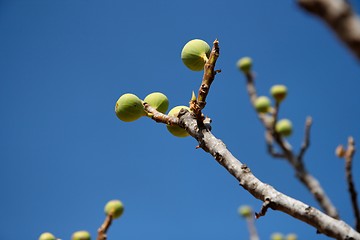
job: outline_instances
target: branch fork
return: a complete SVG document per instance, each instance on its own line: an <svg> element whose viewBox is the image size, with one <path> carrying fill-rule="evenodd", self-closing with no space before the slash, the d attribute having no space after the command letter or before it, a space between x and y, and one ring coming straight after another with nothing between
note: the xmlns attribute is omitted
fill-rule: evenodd
<svg viewBox="0 0 360 240"><path fill-rule="evenodd" d="M144 103L144 107L147 112L151 113L153 120L167 124L176 124L185 129L198 143L198 147L212 155L216 161L226 169L239 183L242 187L256 198L263 202L262 208L258 214L259 217L265 215L269 207L275 210L279 210L316 228L318 232L337 239L360 239L360 233L357 232L344 222L325 214L313 207L311 207L278 191L271 186L262 182L253 175L250 169L246 165L235 158L222 141L214 136L211 132L210 119L206 118L202 115L201 110L206 106L206 97L216 73L214 70L216 60L219 54L218 40L215 40L213 49L210 55L209 61L205 64L203 81L199 90L199 94L190 112L183 109L180 113L177 118L171 117L158 112L146 103ZM257 95L253 84L248 84L248 89L252 90L251 99ZM288 147L284 143L283 148ZM252 74L247 75L252 77Z"/></svg>

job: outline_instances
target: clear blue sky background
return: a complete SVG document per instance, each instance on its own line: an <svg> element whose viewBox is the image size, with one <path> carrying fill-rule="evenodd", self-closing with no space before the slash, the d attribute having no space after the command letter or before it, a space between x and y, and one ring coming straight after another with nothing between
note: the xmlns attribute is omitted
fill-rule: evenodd
<svg viewBox="0 0 360 240"><path fill-rule="evenodd" d="M62 239L70 239L72 232L84 229L90 231L94 240L98 229L104 218L103 207L108 200L121 198L126 208L123 217L115 222L109 231L109 240L122 239L218 239L235 240L248 238L247 224L237 215L237 208L243 204L250 204L258 212L262 203L252 197L206 152L195 149L196 141L191 138L178 139L168 133L165 126L144 118L130 124L119 121L114 114L114 105L119 96L128 92L134 93L141 98L154 91L161 91L169 97L171 106L187 104L193 90L198 91L202 73L189 71L181 62L180 53L184 44L192 38L201 38L210 43L218 37L222 53L216 66L222 70L213 84L204 113L213 118L213 133L225 142L234 155L249 166L256 176L281 191L310 205L318 206L311 196L295 178L293 171L286 162L272 159L266 152L262 128L249 104L244 78L234 65L241 56L251 56L254 60L258 92L265 96L273 84L287 84L290 93L282 107L280 116L290 118L295 126L294 134L289 140L296 150L300 147L306 115L314 118L310 148L305 158L308 168L321 182L346 222L353 224L353 217L344 179L344 162L334 157L334 150L339 143L346 143L348 135L353 135L360 143L360 126L359 63L322 22L300 10L294 1L189 1L102 1L86 0L40 1L0 0L0 190L0 239L12 240L25 239L37 239L41 232L49 231ZM280 212L270 211L256 223L260 237L267 240L272 232L297 233L300 239L327 239L316 234L315 229ZM359 153L354 161L354 177L360 190Z"/></svg>

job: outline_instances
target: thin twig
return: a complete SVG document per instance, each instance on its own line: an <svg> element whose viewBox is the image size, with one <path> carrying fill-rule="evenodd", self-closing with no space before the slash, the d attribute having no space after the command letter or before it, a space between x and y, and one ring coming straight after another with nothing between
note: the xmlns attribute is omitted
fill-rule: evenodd
<svg viewBox="0 0 360 240"><path fill-rule="evenodd" d="M247 82L246 87L247 87L247 91L249 95L250 99L252 105L255 106L255 103L258 96L257 97L257 92L255 87L254 78L254 73L250 71L245 73L246 78ZM267 121L266 115L264 114L258 113L257 116L264 126L268 126L269 124L268 122L272 123L270 122L272 121Z"/></svg>
<svg viewBox="0 0 360 240"><path fill-rule="evenodd" d="M299 162L303 162L303 157L306 151L310 145L310 132L312 123L312 119L311 117L307 117L305 125L305 130L304 139L299 153L297 158Z"/></svg>
<svg viewBox="0 0 360 240"><path fill-rule="evenodd" d="M306 11L319 17L330 27L347 47L353 52L356 57L360 60L360 22L359 17L355 14L350 5L348 1L344 0L298 0L298 4Z"/></svg>
<svg viewBox="0 0 360 240"><path fill-rule="evenodd" d="M112 221L112 219L113 219L111 214L110 214L108 215L107 215L103 223L99 229L98 228L98 233L97 240L106 240L107 238L107 234L106 236L107 231L111 225Z"/></svg>
<svg viewBox="0 0 360 240"><path fill-rule="evenodd" d="M250 240L259 240L259 236L256 229L254 221L254 217L253 216L251 217L247 217L246 220L249 232L250 238Z"/></svg>
<svg viewBox="0 0 360 240"><path fill-rule="evenodd" d="M273 157L276 158L282 158L282 159L286 158L285 154L281 153L276 151L273 145L273 138L271 133L269 132L271 131L265 131L265 138L267 146L268 153Z"/></svg>
<svg viewBox="0 0 360 240"><path fill-rule="evenodd" d="M258 219L261 217L266 215L267 211L270 206L271 202L270 199L266 199L263 203L261 210L257 213L255 211L255 218Z"/></svg>
<svg viewBox="0 0 360 240"><path fill-rule="evenodd" d="M348 145L347 150L344 157L346 165L345 164L346 175L348 186L348 188L350 195L353 209L355 218L355 228L359 233L360 231L360 213L358 204L357 199L357 192L354 183L352 173L352 165L353 157L355 153L355 143L353 138L349 136L348 141Z"/></svg>
<svg viewBox="0 0 360 240"><path fill-rule="evenodd" d="M145 102L143 103L144 109L149 115L154 120L159 123L164 123L168 125L178 125L178 118L172 117L157 111L155 108L151 107L148 103Z"/></svg>

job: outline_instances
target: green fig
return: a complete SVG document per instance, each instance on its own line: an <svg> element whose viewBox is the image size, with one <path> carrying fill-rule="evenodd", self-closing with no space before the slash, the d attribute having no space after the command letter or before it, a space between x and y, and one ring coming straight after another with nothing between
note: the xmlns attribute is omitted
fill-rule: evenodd
<svg viewBox="0 0 360 240"><path fill-rule="evenodd" d="M252 208L250 206L244 205L242 206L240 206L238 210L238 212L240 215L241 216L245 218L248 218L252 216L253 215Z"/></svg>
<svg viewBox="0 0 360 240"><path fill-rule="evenodd" d="M292 233L291 233L286 236L286 240L297 240L298 239L296 234Z"/></svg>
<svg viewBox="0 0 360 240"><path fill-rule="evenodd" d="M146 102L147 103L158 111L164 114L168 110L169 102L167 97L163 93L157 92L155 92L150 94L145 97L144 102Z"/></svg>
<svg viewBox="0 0 360 240"><path fill-rule="evenodd" d="M283 234L279 233L273 233L271 236L271 240L284 240L284 238Z"/></svg>
<svg viewBox="0 0 360 240"><path fill-rule="evenodd" d="M245 73L249 73L251 71L252 65L252 59L249 57L244 57L240 59L239 59L236 65L237 65L238 68Z"/></svg>
<svg viewBox="0 0 360 240"><path fill-rule="evenodd" d="M258 111L256 112L265 113L269 112L271 105L270 99L268 97L264 96L262 96L258 97L255 101L255 109Z"/></svg>
<svg viewBox="0 0 360 240"><path fill-rule="evenodd" d="M283 119L279 121L276 124L275 128L276 132L285 137L290 136L292 133L292 122L287 119Z"/></svg>
<svg viewBox="0 0 360 240"><path fill-rule="evenodd" d="M74 232L72 236L71 240L91 240L91 236L89 232L85 231L76 231L78 232Z"/></svg>
<svg viewBox="0 0 360 240"><path fill-rule="evenodd" d="M120 97L116 103L115 110L117 117L121 120L127 122L131 122L136 120L143 116L147 115L142 104L142 101L135 95L130 93L126 93L121 96Z"/></svg>
<svg viewBox="0 0 360 240"><path fill-rule="evenodd" d="M287 95L287 87L284 85L275 85L270 89L270 93L277 102L280 102L284 100Z"/></svg>
<svg viewBox="0 0 360 240"><path fill-rule="evenodd" d="M52 234L48 232L45 232L41 234L38 240L56 240L55 236Z"/></svg>
<svg viewBox="0 0 360 240"><path fill-rule="evenodd" d="M110 200L105 206L104 211L106 215L110 215L111 214L114 219L118 218L122 215L124 211L124 207L122 202L119 200Z"/></svg>
<svg viewBox="0 0 360 240"><path fill-rule="evenodd" d="M181 54L181 58L184 64L190 69L194 71L200 71L204 69L204 66L208 59L210 55L211 50L209 45L204 41L199 39L194 39L185 44L185 45L182 50Z"/></svg>
<svg viewBox="0 0 360 240"><path fill-rule="evenodd" d="M189 136L188 132L184 129L179 126L175 125L167 125L167 128L170 133L175 136L180 137L185 137ZM185 109L190 111L190 108L186 106L176 106L169 111L168 115L173 117L177 117L180 110L184 108Z"/></svg>

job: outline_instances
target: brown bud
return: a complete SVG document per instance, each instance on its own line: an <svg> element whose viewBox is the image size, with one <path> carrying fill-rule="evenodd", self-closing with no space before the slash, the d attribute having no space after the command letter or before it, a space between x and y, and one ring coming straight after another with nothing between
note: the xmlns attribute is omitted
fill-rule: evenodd
<svg viewBox="0 0 360 240"><path fill-rule="evenodd" d="M339 145L336 149L335 153L337 157L342 158L344 157L346 152L343 146L341 145Z"/></svg>

